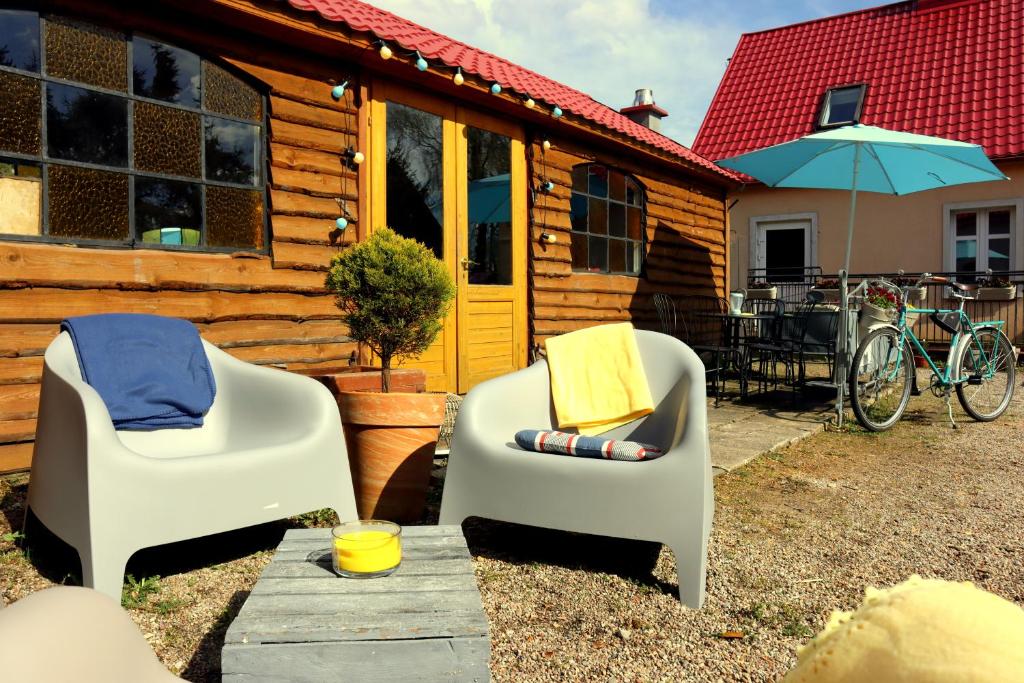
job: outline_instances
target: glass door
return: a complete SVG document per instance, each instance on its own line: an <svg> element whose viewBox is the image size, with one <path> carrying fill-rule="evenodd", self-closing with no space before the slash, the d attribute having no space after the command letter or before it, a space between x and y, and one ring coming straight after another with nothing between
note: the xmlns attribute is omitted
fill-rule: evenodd
<svg viewBox="0 0 1024 683"><path fill-rule="evenodd" d="M371 114L370 195L371 229L386 224L400 234L422 242L447 264L458 288L454 307L435 343L419 358L406 360L402 366L425 369L429 390L464 393L481 381L525 366L526 199L525 154L519 127L497 119L477 114L392 84L375 85Z"/></svg>
<svg viewBox="0 0 1024 683"><path fill-rule="evenodd" d="M458 392L464 393L481 381L516 370L525 364L526 191L524 147L519 129L506 122L469 111L460 111L458 115L457 142L459 213L457 219L459 267L458 292Z"/></svg>

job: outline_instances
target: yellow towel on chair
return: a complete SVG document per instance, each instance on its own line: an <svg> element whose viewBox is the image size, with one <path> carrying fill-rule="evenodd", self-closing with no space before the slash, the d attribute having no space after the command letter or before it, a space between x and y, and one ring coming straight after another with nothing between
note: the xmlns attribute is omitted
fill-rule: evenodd
<svg viewBox="0 0 1024 683"><path fill-rule="evenodd" d="M633 328L629 322L594 327L551 338L546 341L547 361L549 366L552 397L559 428L577 428L580 434L593 435L607 431L654 412L653 402L637 345Z"/></svg>

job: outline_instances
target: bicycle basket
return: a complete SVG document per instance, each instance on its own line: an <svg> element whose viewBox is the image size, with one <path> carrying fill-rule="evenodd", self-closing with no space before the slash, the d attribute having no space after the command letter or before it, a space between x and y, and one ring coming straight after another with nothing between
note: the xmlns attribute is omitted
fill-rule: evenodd
<svg viewBox="0 0 1024 683"><path fill-rule="evenodd" d="M961 317L959 312L937 312L930 315L930 319L943 330L951 334L955 334L959 331L961 323Z"/></svg>

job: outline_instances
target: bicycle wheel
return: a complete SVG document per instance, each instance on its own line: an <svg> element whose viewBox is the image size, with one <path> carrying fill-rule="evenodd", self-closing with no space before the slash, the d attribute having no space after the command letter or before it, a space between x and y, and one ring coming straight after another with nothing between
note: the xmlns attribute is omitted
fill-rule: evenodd
<svg viewBox="0 0 1024 683"><path fill-rule="evenodd" d="M913 357L905 342L901 345L899 331L890 327L882 327L871 331L860 344L854 356L849 381L850 401L858 422L866 429L877 432L886 430L898 421L909 402L912 380L910 373L914 372Z"/></svg>
<svg viewBox="0 0 1024 683"><path fill-rule="evenodd" d="M1015 360L1011 343L1003 332L993 327L976 329L977 341L967 335L963 340L954 359L955 378L967 377L967 381L956 383L957 398L966 412L974 419L980 421L992 421L1001 415L1009 405L1015 388Z"/></svg>

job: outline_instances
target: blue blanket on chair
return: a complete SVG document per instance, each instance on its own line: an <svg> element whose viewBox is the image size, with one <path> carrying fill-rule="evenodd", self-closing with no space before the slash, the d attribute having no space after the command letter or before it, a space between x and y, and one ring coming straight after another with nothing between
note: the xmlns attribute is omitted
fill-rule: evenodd
<svg viewBox="0 0 1024 683"><path fill-rule="evenodd" d="M117 430L153 430L163 428L186 428L203 426L203 417L212 405L216 390L215 381L198 332L189 321L159 316L132 314L105 314L68 318L61 323L61 331L67 331L72 338L84 381L95 388L105 403Z"/></svg>

